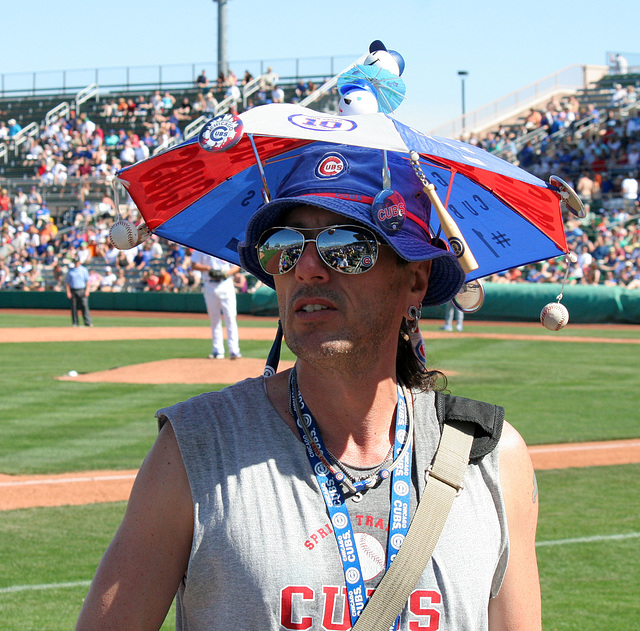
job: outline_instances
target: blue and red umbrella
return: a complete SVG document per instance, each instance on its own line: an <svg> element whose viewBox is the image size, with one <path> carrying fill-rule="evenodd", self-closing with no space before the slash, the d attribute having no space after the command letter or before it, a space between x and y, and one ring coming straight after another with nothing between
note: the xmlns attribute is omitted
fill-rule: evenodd
<svg viewBox="0 0 640 631"><path fill-rule="evenodd" d="M410 152L417 152L422 173L435 187L438 196L462 233L478 264L477 268L468 272L466 281L568 253L560 204L562 200L558 187L548 184L529 173L474 146L459 141L426 135L382 113L345 117L327 115L292 104L273 104L257 107L239 115L239 121L228 114L223 126L235 128L218 142L215 122L206 131L209 144L228 145L215 152L206 150L196 137L165 152L121 170L118 175L138 208L148 229L159 236L238 264L237 244L242 241L247 221L263 203L266 196L273 194L300 152L310 143L325 142L363 146L398 153L409 159ZM440 226L437 216L433 212L431 230L440 237Z"/></svg>

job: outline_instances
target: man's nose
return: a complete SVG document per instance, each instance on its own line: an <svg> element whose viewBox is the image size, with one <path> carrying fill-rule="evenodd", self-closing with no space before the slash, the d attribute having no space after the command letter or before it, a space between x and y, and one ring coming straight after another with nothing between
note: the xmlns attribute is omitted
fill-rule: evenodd
<svg viewBox="0 0 640 631"><path fill-rule="evenodd" d="M324 282L329 279L329 268L323 261L318 252L316 242L306 242L301 256L294 269L297 279L301 282Z"/></svg>

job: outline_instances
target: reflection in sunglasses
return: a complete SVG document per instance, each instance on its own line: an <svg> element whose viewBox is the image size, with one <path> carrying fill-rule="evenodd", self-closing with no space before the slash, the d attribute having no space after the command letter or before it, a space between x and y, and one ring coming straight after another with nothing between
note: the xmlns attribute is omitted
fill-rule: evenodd
<svg viewBox="0 0 640 631"><path fill-rule="evenodd" d="M273 228L263 233L257 246L259 262L264 271L271 275L279 275L290 271L301 257L307 242L314 242L320 258L333 270L348 274L364 273L373 267L377 259L378 245L375 235L366 229L354 226L332 226L323 230L313 239L304 237L302 229L284 228Z"/></svg>

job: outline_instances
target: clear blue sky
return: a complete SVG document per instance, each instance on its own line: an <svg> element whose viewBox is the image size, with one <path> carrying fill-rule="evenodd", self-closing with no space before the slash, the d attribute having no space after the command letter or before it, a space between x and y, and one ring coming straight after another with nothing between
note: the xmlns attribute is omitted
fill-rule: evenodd
<svg viewBox="0 0 640 631"><path fill-rule="evenodd" d="M607 50L640 54L640 3L635 0L538 0L532 3L515 0L416 0L319 2L315 0L228 0L228 58L232 69L240 76L247 60L341 56L366 53L371 40L378 39L404 56L407 66L404 76L408 99L394 112L398 119L425 131L458 116L461 111L461 85L457 70L467 70L466 107L468 111L573 64L604 64ZM11 73L69 69L212 62L217 61L217 5L211 0L69 0L53 3L37 0L24 0L13 4L10 17L6 12L0 47L0 73Z"/></svg>

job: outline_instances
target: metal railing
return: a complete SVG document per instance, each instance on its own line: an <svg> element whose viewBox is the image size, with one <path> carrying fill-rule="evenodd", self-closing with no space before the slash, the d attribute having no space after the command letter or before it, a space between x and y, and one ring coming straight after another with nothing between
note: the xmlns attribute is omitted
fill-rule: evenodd
<svg viewBox="0 0 640 631"><path fill-rule="evenodd" d="M183 134L185 140L197 134L204 125L209 119L206 115L202 115L197 118L188 124L185 128Z"/></svg>
<svg viewBox="0 0 640 631"><path fill-rule="evenodd" d="M640 53L632 53L620 51L607 51L605 54L605 64L607 64L609 68L609 74L616 75L617 71L615 56L620 53L626 60L628 65L627 70L627 74L635 74L640 73Z"/></svg>
<svg viewBox="0 0 640 631"><path fill-rule="evenodd" d="M8 161L8 155L9 151L7 145L4 143L0 143L0 159L2 159L5 165Z"/></svg>
<svg viewBox="0 0 640 631"><path fill-rule="evenodd" d="M31 137L39 136L40 126L35 122L31 122L23 128L16 134L12 138L12 145L15 155L17 156L19 152L19 147L27 141Z"/></svg>
<svg viewBox="0 0 640 631"><path fill-rule="evenodd" d="M99 68L91 68L23 73L0 73L0 98L48 96L74 94L90 84L99 86L102 93L114 91L122 92L145 91L156 89L183 89L196 86L195 80L203 68L211 78L217 76L217 62L208 61L183 64L170 64L147 66L134 66ZM237 60L228 62L231 68L244 68L254 76L265 74L268 67L272 66L282 79L290 82L302 78L312 77L322 82L336 73L335 69L341 67L348 60L354 59L357 55L338 55L340 56L250 60Z"/></svg>
<svg viewBox="0 0 640 631"><path fill-rule="evenodd" d="M455 138L462 136L465 132L482 133L499 123L517 115L560 93L569 94L585 88L606 74L608 66L589 66L574 64L506 95L486 105L471 111L429 131L433 135Z"/></svg>
<svg viewBox="0 0 640 631"><path fill-rule="evenodd" d="M75 110L77 115L81 114L80 113L80 106L94 97L98 102L99 98L99 88L97 83L92 83L78 92L75 98Z"/></svg>
<svg viewBox="0 0 640 631"><path fill-rule="evenodd" d="M543 144L557 144L567 137L575 136L579 133L581 137L589 132L598 129L606 122L600 113L595 113L584 117L576 121L568 127L563 127L549 135L547 128L538 128L526 134L515 139L510 147L494 153L499 157L506 159L515 152L517 154L527 143L534 152L538 152L541 148ZM623 119L629 116L630 112L638 108L638 104L634 102L621 107L616 108L617 113L619 118Z"/></svg>
<svg viewBox="0 0 640 631"><path fill-rule="evenodd" d="M246 108L248 103L248 98L259 90L262 82L263 75L258 75L260 76L254 78L244 85L242 89L242 96L243 108L247 109Z"/></svg>
<svg viewBox="0 0 640 631"><path fill-rule="evenodd" d="M53 121L60 117L68 117L70 113L70 107L69 103L65 101L61 103L47 112L45 116L45 126L49 126Z"/></svg>
<svg viewBox="0 0 640 631"><path fill-rule="evenodd" d="M180 142L175 136L169 138L165 141L155 147L152 153L153 156L157 155L161 153L178 144Z"/></svg>

